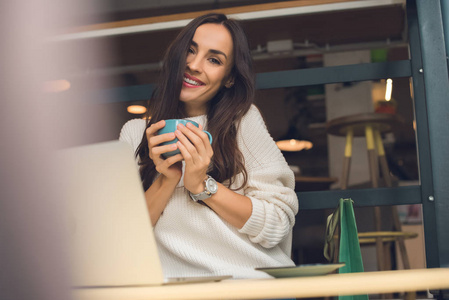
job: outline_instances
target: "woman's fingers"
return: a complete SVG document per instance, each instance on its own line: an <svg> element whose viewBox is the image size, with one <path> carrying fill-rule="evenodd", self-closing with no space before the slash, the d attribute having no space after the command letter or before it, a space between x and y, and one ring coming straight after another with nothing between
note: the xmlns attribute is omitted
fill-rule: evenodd
<svg viewBox="0 0 449 300"><path fill-rule="evenodd" d="M156 157L168 152L174 151L174 150L178 149L178 147L176 143L173 144L166 145L155 147L153 147L152 146L150 155L154 157Z"/></svg>
<svg viewBox="0 0 449 300"><path fill-rule="evenodd" d="M176 163L177 162L181 161L183 160L183 156L181 154L178 154L174 155L168 158L164 161L168 166L170 166Z"/></svg>
<svg viewBox="0 0 449 300"><path fill-rule="evenodd" d="M182 156L184 159L186 163L193 162L193 158L192 155L189 150L185 147L181 141L179 141L178 140L177 145L180 151ZM195 151L196 153L196 150Z"/></svg>
<svg viewBox="0 0 449 300"><path fill-rule="evenodd" d="M161 161L160 163L156 165L156 169L159 173L164 174L166 170L176 163L181 161L183 160L183 156L181 154L177 154L175 155L170 157L166 159Z"/></svg>
<svg viewBox="0 0 449 300"><path fill-rule="evenodd" d="M187 127L188 128L198 136L200 137L202 141L202 145L203 145L205 150L207 154L210 158L213 156L213 152L211 144L209 138L208 134L207 134L203 131L203 127L200 123L199 126L199 128L188 122Z"/></svg>
<svg viewBox="0 0 449 300"><path fill-rule="evenodd" d="M192 155L198 155L198 151L196 147L194 145L191 140L188 139L184 133L179 130L176 130L175 133L179 141L178 144L178 148L180 143L186 151L187 151Z"/></svg>
<svg viewBox="0 0 449 300"><path fill-rule="evenodd" d="M158 163L155 164L156 171L165 176L168 178L175 178L179 180L179 179L182 175L182 166L181 162L183 158L181 154L177 154L177 155L172 156L164 160L161 159Z"/></svg>
<svg viewBox="0 0 449 300"><path fill-rule="evenodd" d="M148 139L148 143L149 147L155 147L161 144L162 143L171 141L175 139L176 137L175 133L171 132L172 133L167 133L159 135L152 136Z"/></svg>
<svg viewBox="0 0 449 300"><path fill-rule="evenodd" d="M165 126L165 122L166 121L162 120L158 122L153 124L149 127L146 130L146 134L148 139L152 136L153 136L161 129Z"/></svg>
<svg viewBox="0 0 449 300"><path fill-rule="evenodd" d="M176 137L175 133L158 134L158 131L165 127L166 123L163 119L147 128L145 132L147 139L148 143L149 157L153 162L155 166L156 171L167 178L178 179L182 176L182 168L180 163L183 158L181 154L174 155L166 159L162 157L163 154L169 152L176 150L178 147L176 143L165 145L161 145L166 142L173 141Z"/></svg>
<svg viewBox="0 0 449 300"><path fill-rule="evenodd" d="M210 144L209 138L207 134L203 131L203 127L200 123L199 126L200 127L197 127L190 123L187 123L186 127L189 129L199 137L200 137L202 141L205 145Z"/></svg>
<svg viewBox="0 0 449 300"><path fill-rule="evenodd" d="M162 143L166 142L173 141L176 137L174 133L158 134L156 133L165 126L165 122L166 121L162 120L153 124L146 129L146 133L148 142L149 156L154 162L162 160L163 159L159 156L163 153L171 151L177 149L176 144L172 145L168 145L158 146Z"/></svg>
<svg viewBox="0 0 449 300"><path fill-rule="evenodd" d="M178 125L178 130L176 131L176 135L181 143L182 143L193 156L197 153L202 156L207 154L204 142L205 142L201 135L203 134L207 136L205 133L195 126L188 123L187 127L183 125ZM207 142L208 144L208 139Z"/></svg>
<svg viewBox="0 0 449 300"><path fill-rule="evenodd" d="M153 124L145 130L145 133L147 138L148 144L149 156L153 161L157 158L156 157L152 155L152 148L155 146L154 141L152 144L152 138L156 135L157 131L158 131L165 126L165 122L166 121L162 120L158 122Z"/></svg>

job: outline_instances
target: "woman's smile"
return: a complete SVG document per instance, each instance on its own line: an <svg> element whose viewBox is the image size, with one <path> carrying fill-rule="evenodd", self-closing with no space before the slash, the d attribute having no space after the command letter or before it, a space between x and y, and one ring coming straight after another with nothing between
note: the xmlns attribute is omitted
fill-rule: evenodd
<svg viewBox="0 0 449 300"><path fill-rule="evenodd" d="M183 80L183 84L185 87L192 88L196 88L205 85L202 81L197 78L186 73L185 72Z"/></svg>

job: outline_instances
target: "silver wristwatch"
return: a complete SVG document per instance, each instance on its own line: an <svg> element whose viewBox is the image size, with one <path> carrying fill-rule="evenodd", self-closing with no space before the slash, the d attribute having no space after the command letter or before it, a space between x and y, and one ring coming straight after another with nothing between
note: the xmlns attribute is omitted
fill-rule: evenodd
<svg viewBox="0 0 449 300"><path fill-rule="evenodd" d="M205 187L204 191L198 194L194 194L190 193L190 197L191 197L193 201L197 202L201 200L201 201L209 198L214 194L216 193L218 188L217 183L212 177L208 175L207 179L204 182Z"/></svg>

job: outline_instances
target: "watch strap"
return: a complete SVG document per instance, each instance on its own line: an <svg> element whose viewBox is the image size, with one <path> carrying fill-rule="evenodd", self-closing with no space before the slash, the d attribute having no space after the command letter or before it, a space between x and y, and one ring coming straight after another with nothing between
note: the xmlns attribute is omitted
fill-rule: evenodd
<svg viewBox="0 0 449 300"><path fill-rule="evenodd" d="M212 177L208 175L208 176L204 182L204 191L200 193L196 194L191 194L193 193L189 192L191 199L196 202L201 201L202 201L211 197L214 193L213 193L207 189L207 182L210 178L211 179L215 181Z"/></svg>

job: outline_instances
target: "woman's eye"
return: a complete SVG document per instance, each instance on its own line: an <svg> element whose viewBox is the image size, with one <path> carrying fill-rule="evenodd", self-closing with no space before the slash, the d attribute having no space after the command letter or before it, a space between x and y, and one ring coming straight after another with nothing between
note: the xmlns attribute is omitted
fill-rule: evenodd
<svg viewBox="0 0 449 300"><path fill-rule="evenodd" d="M189 48L188 53L190 54L194 54L194 50L191 48Z"/></svg>
<svg viewBox="0 0 449 300"><path fill-rule="evenodd" d="M212 58L209 59L209 60L211 63L220 65L221 63L218 59Z"/></svg>

